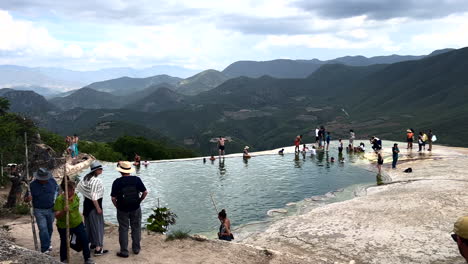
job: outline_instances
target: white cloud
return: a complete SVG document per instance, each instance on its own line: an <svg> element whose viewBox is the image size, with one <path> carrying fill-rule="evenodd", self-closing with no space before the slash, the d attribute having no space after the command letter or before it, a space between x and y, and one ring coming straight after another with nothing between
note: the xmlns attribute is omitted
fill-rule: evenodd
<svg viewBox="0 0 468 264"><path fill-rule="evenodd" d="M83 51L81 47L75 44L73 44L66 46L64 49L64 54L66 57L75 58L81 58L83 55Z"/></svg>
<svg viewBox="0 0 468 264"><path fill-rule="evenodd" d="M436 26L434 27L428 27L427 23L422 24L420 28L429 28L424 32L412 36L408 46L417 47L427 50L431 50L451 47L452 48L460 48L468 46L468 13L463 14L465 15L450 16L446 18L433 21Z"/></svg>

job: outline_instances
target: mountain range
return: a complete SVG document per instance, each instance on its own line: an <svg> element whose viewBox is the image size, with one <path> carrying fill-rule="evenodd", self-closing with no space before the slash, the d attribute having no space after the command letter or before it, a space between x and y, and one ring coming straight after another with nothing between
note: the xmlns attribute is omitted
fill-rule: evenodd
<svg viewBox="0 0 468 264"><path fill-rule="evenodd" d="M28 67L12 65L0 65L0 88L7 88L22 89L17 87L26 87L44 96L56 95L69 90L95 85L107 80L117 79L114 83L124 84L126 79L141 79L134 81L160 83L161 81L151 79L158 79L167 78L166 83L176 86L175 82L179 81L180 93L188 95L194 95L209 88L214 88L221 82L231 78L242 76L257 78L266 75L278 78L305 78L323 65L338 63L353 66L364 66L374 64L386 64L420 59L426 56L409 56L391 55L389 56L380 56L368 58L363 56L349 56L323 61L317 59L307 60L278 60L255 62L257 61L239 61L231 64L218 74L218 82L212 83L212 77L206 82L203 78L207 71L200 72L201 76L195 75L197 71L180 67L168 65L162 65L141 69L125 68L110 68L92 71L77 71L60 68L44 67ZM197 84L192 80L185 80L192 84L186 86L182 78L190 77L199 79ZM452 50L444 49L435 51L428 55L431 56ZM105 92L105 87L90 87ZM147 84L145 88L151 85Z"/></svg>
<svg viewBox="0 0 468 264"><path fill-rule="evenodd" d="M178 76L184 78L196 74L197 71L176 66L166 65L160 65L142 69L124 68L110 68L92 71L77 71L60 68L44 67L28 67L12 65L0 65L0 87L9 88L13 88L19 86L29 86L33 88L36 86L42 86L53 90L57 93L72 89L80 88L95 82L118 78L123 76L137 78L142 78L156 75L167 74L173 76Z"/></svg>
<svg viewBox="0 0 468 264"><path fill-rule="evenodd" d="M326 63L304 78L277 78L270 76L255 78L242 76L228 79L214 79L221 84L192 96L179 93L177 86L166 84L142 88L132 96L127 95L114 98L108 93L83 87L84 96L71 100L80 102L88 100L89 106L83 105L46 114L35 119L40 125L63 135L77 133L88 135L102 122L118 122L123 121L150 129L200 153L206 155L216 152L216 145L211 141L220 135L229 136L234 140L228 143L228 152L240 152L245 145L249 145L253 151L291 145L296 135L303 134L306 142L314 141L312 131L319 125L325 125L332 135L332 139L347 138L349 129L355 129L358 138L362 139L374 135L387 139L404 141L406 129L411 127L417 131L432 129L439 139L439 143L461 146L468 146L464 138L468 136L468 106L464 101L468 94L468 48L437 53L420 59L386 64L375 64L360 66ZM57 108L67 108L53 100L48 103ZM116 105L106 100L115 100L121 102ZM102 98L101 103L92 101ZM145 96L137 98L140 93Z"/></svg>

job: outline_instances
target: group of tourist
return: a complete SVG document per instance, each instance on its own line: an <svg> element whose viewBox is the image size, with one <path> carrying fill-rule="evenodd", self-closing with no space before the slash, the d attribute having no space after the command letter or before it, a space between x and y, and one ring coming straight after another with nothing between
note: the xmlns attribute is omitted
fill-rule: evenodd
<svg viewBox="0 0 468 264"><path fill-rule="evenodd" d="M67 153L72 156L71 157L75 159L79 154L78 146L79 138L75 133L73 136L66 136L65 141L68 147L67 148Z"/></svg>
<svg viewBox="0 0 468 264"><path fill-rule="evenodd" d="M428 147L427 151L432 151L432 143L436 141L437 140L436 136L432 133L432 130L428 130L428 132L420 131L417 137L418 146L419 146L418 152L420 152L424 150L426 150L426 145L427 143ZM413 147L413 143L415 139L415 133L414 129L407 129L406 133L407 145L407 149L412 149Z"/></svg>
<svg viewBox="0 0 468 264"><path fill-rule="evenodd" d="M91 250L94 250L94 256L100 256L109 252L104 247L104 222L102 202L104 197L104 190L102 181L99 177L103 171L103 166L95 160L90 167L90 171L78 184L67 178L67 182L63 181L59 187L52 175L47 169L41 168L33 174L34 179L30 184L30 190L25 197L25 201L32 201L33 209L39 232L42 253L48 253L52 250L51 241L54 219L57 219L56 224L60 239L60 261L67 263L66 229L70 228L70 234L75 237L75 243L80 244L85 264L95 263L91 258ZM117 170L121 176L115 180L112 185L111 196L112 202L116 208L117 219L119 224L119 239L120 249L116 256L124 258L129 257L128 242L128 230L131 229L132 245L132 251L136 256L140 251L142 213L140 204L146 197L148 192L140 177L131 175L134 171L133 165L138 166L140 161L139 155L135 155L135 160L138 164L133 164L127 161L118 161ZM461 254L468 260L468 217L461 217L455 222L452 237L458 246ZM234 237L231 231L231 223L224 209L218 213L218 218L221 223L219 229L218 238L222 240L231 241ZM328 149L331 138L329 133L323 126L316 129L316 142L319 149ZM372 147L377 156L377 166L380 174L383 162L382 151L382 140L374 136L370 140ZM436 139L430 129L428 133L420 132L418 137L419 151L424 148L426 141L429 145L428 151L432 151L432 143ZM350 130L350 137L347 151L365 152L365 145L361 142L357 148L352 145L355 138L354 130ZM73 158L78 154L77 146L78 137L67 137ZM399 152L398 144L394 143L392 150L392 168L396 168ZM414 139L414 130L407 129L407 148L412 150L412 143ZM84 221L79 211L80 199L75 190L84 195L83 211ZM224 138L220 137L218 142L219 154L224 156ZM301 134L295 138L295 151L298 151L303 138ZM11 174L20 177L16 170L16 163L11 166ZM338 151L341 155L343 149L343 141L339 139ZM310 149L303 143L303 154ZM244 149L244 157L248 154L248 145ZM65 221L67 212L69 213L69 222ZM312 154L314 155L316 147L312 146ZM68 196L65 196L65 183L67 188ZM284 148L278 152L283 155Z"/></svg>
<svg viewBox="0 0 468 264"><path fill-rule="evenodd" d="M65 197L65 180L61 183L60 188L52 176L51 172L43 168L34 173L34 179L30 184L30 192L26 195L25 200L32 203L39 232L41 247L41 252L48 253L52 250L51 241L54 219L57 219L56 224L60 237L60 261L67 263L66 227L70 228L70 234L75 237L76 244L81 245L84 260L86 264L95 263L91 258L91 250L94 250L94 256L100 256L108 252L104 247L104 222L102 202L104 194L103 182L99 177L103 171L102 165L96 161L91 164L89 173L77 184L72 180L68 179L66 185L69 196ZM145 186L139 177L131 175L134 170L132 163L125 161L120 161L117 170L121 176L112 183L111 198L116 210L119 227L119 238L120 250L116 255L125 259L129 256L128 245L128 231L130 226L132 241L132 252L138 255L141 249L140 243L141 237L141 223L142 217L140 205L148 193ZM79 210L80 200L75 190L84 196L83 207L84 222ZM68 211L69 218L68 227L65 218ZM68 200L68 206L65 205Z"/></svg>

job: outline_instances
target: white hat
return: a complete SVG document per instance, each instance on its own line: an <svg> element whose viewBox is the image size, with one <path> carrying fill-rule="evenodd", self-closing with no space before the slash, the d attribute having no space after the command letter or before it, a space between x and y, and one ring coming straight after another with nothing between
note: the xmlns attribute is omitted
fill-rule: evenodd
<svg viewBox="0 0 468 264"><path fill-rule="evenodd" d="M131 173L135 171L133 167L132 168L132 163L128 161L120 161L119 163L119 167L117 167L117 170L122 173Z"/></svg>

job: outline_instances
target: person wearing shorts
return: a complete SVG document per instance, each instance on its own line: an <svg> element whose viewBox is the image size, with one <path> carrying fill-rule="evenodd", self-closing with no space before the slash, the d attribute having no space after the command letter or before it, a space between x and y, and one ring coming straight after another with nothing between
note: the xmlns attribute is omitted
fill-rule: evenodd
<svg viewBox="0 0 468 264"><path fill-rule="evenodd" d="M224 138L221 136L219 136L218 143L219 152L219 156L224 156L225 154L225 138Z"/></svg>

